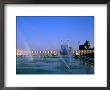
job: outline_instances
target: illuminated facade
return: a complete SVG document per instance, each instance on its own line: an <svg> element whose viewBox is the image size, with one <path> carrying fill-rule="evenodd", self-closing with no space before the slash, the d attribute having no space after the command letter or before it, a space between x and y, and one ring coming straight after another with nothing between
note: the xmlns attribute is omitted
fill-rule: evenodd
<svg viewBox="0 0 110 90"><path fill-rule="evenodd" d="M17 49L16 54L18 56L25 55L29 56L27 55L37 56L41 55L39 56L58 56L59 55L59 51L55 50L45 50L41 51L40 49L40 51L34 50L29 50L31 51L21 49Z"/></svg>

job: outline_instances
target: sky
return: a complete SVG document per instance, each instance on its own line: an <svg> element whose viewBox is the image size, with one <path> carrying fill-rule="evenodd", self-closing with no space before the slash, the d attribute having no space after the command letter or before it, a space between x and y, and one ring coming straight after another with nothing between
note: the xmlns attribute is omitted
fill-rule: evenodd
<svg viewBox="0 0 110 90"><path fill-rule="evenodd" d="M72 46L73 48L74 49L78 49L78 45L78 41L80 42L79 44L83 44L86 40L89 40L91 43L92 47L94 47L94 16L16 16L16 27L17 45L17 49L28 49L45 50L51 50L60 49L61 47L61 39L65 45L67 42L68 39L70 43L71 48Z"/></svg>

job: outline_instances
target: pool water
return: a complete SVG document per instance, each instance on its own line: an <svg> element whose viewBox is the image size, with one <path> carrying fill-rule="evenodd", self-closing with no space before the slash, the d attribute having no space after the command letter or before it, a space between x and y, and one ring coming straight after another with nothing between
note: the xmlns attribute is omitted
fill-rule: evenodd
<svg viewBox="0 0 110 90"><path fill-rule="evenodd" d="M33 57L17 57L16 62L16 74L94 74L94 67L93 65L89 65L85 64L80 60L79 59L71 58L71 62L70 59L66 57L60 58L59 57L55 58L49 58Z"/></svg>

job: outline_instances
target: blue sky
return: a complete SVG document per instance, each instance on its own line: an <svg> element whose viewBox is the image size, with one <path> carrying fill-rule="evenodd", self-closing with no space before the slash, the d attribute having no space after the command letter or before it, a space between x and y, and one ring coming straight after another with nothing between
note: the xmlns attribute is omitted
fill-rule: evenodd
<svg viewBox="0 0 110 90"><path fill-rule="evenodd" d="M68 39L69 41L70 39L70 46L72 46L74 48L78 48L78 41L80 41L80 44L83 44L85 40L89 40L91 43L93 47L94 45L94 16L17 16L16 19L16 28L17 34L16 32L17 38L17 48L22 49L36 49L40 50L53 49L60 49L61 39L65 45Z"/></svg>

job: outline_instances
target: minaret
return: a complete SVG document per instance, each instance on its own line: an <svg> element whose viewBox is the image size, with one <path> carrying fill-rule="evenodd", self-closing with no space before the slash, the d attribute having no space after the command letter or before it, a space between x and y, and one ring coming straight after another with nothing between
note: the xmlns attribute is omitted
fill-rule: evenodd
<svg viewBox="0 0 110 90"><path fill-rule="evenodd" d="M61 39L61 46L60 55L62 52L62 48L63 44Z"/></svg>
<svg viewBox="0 0 110 90"><path fill-rule="evenodd" d="M68 44L70 44L68 39L67 42L68 48L70 45Z"/></svg>
<svg viewBox="0 0 110 90"><path fill-rule="evenodd" d="M61 45L63 45L62 39L61 41Z"/></svg>
<svg viewBox="0 0 110 90"><path fill-rule="evenodd" d="M79 40L78 43L78 47L80 43L80 42Z"/></svg>

